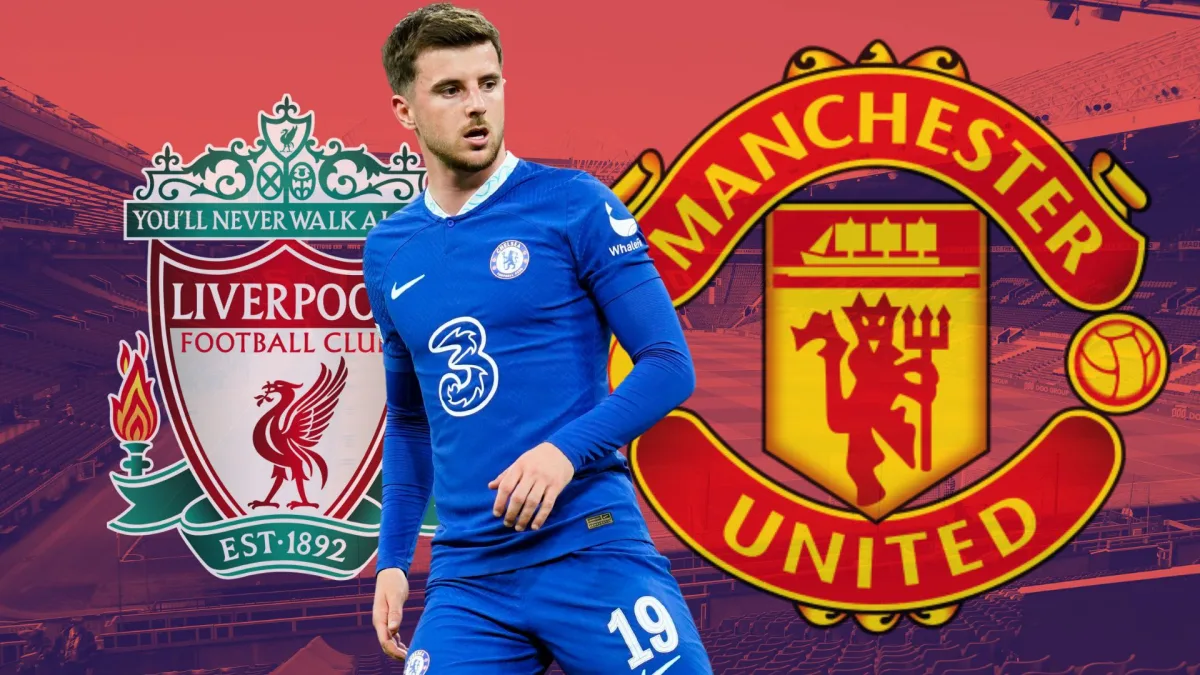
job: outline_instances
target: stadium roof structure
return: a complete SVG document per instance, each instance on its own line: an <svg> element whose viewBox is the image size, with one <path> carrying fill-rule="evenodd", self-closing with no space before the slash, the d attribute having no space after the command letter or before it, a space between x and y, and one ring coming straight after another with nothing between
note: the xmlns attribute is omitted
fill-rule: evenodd
<svg viewBox="0 0 1200 675"><path fill-rule="evenodd" d="M1175 126L1168 140L1151 133L1156 142L1191 153L1200 137L1200 31L1199 27L1172 33L995 83L988 87L1036 117L1064 142L1115 137L1122 143L1139 130ZM13 202L70 209L76 213L73 226L5 222L3 226L24 227L72 234L115 235L122 231L123 201L144 179L140 170L149 165L149 154L78 115L0 77L0 195ZM611 185L633 157L627 154L619 159L536 159L544 163L582 169ZM388 155L378 143L370 143L359 128L353 128L343 138L348 147L363 143L385 161ZM888 172L879 170L862 170L838 174L819 182L829 184Z"/></svg>
<svg viewBox="0 0 1200 675"><path fill-rule="evenodd" d="M1073 148L1076 142L1117 137L1125 141L1138 131L1178 125L1174 141L1157 139L1180 147L1193 141L1200 132L1200 26L1188 30L1172 32L1078 60L1070 61L985 86L1036 118L1058 139ZM887 173L887 170L865 169L836 174L818 182L828 184Z"/></svg>
<svg viewBox="0 0 1200 675"><path fill-rule="evenodd" d="M134 187L145 179L141 169L150 165L147 153L95 124L0 76L0 197L10 203L66 209L74 213L73 223L45 221L36 217L3 218L3 227L51 231L66 234L96 234L121 232L122 202Z"/></svg>
<svg viewBox="0 0 1200 675"><path fill-rule="evenodd" d="M16 221L0 217L4 227L41 230L71 234L110 234L122 231L123 202L128 196L117 190L7 156L0 156L0 198L32 205L67 208L74 212L74 222L70 227L60 223L41 222L36 218L23 218Z"/></svg>
<svg viewBox="0 0 1200 675"><path fill-rule="evenodd" d="M1093 17L1110 21L1119 21L1123 13L1128 12L1182 18L1200 19L1200 0L1049 0L1046 6L1051 19L1066 20L1075 17L1078 22L1078 11L1083 7L1089 7Z"/></svg>
<svg viewBox="0 0 1200 675"><path fill-rule="evenodd" d="M16 157L92 181L128 192L132 188L127 184L132 180L135 184L143 180L141 169L150 165L149 154L97 125L0 76L0 154Z"/></svg>
<svg viewBox="0 0 1200 675"><path fill-rule="evenodd" d="M988 87L1041 120L1062 140L1068 141L1200 119L1200 26L1184 31L1178 31L996 83Z"/></svg>

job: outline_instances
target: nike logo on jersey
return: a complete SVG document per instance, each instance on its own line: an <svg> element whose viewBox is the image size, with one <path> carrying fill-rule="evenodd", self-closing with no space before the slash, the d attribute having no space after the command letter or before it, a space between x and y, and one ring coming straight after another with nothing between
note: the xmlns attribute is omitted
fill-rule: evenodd
<svg viewBox="0 0 1200 675"><path fill-rule="evenodd" d="M613 217L613 207L609 204L605 202L605 207L608 215L609 223L612 228L619 236L628 237L637 232L638 224L634 218L617 219Z"/></svg>
<svg viewBox="0 0 1200 675"><path fill-rule="evenodd" d="M403 293L425 277L423 273L422 275L414 279L399 287L394 283L391 292L391 299L395 300Z"/></svg>
<svg viewBox="0 0 1200 675"><path fill-rule="evenodd" d="M649 675L661 675L664 673L680 659L682 655L678 655L660 667ZM643 675L647 675L645 669L643 671Z"/></svg>

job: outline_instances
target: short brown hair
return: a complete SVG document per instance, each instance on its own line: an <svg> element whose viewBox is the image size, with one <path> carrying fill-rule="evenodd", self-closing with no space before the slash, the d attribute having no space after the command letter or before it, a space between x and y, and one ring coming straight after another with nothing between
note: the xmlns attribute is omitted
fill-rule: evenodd
<svg viewBox="0 0 1200 675"><path fill-rule="evenodd" d="M395 26L382 49L383 65L393 92L404 96L416 79L416 62L419 55L427 49L468 47L491 41L502 66L503 58L498 30L478 11L456 7L447 1L431 4L410 13Z"/></svg>

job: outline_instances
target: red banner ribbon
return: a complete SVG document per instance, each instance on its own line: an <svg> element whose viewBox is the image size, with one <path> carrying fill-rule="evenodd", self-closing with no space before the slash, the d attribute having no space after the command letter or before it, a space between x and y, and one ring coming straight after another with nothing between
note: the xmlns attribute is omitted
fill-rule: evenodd
<svg viewBox="0 0 1200 675"><path fill-rule="evenodd" d="M913 68L868 67L832 70L785 82L754 96L713 124L689 147L648 195L637 197L634 212L673 299L680 305L702 290L747 231L786 195L832 174L863 168L896 168L921 173L956 189L983 209L1003 228L1042 278L1063 298L1081 309L1096 311L1116 307L1131 293L1141 272L1146 240L1122 218L1130 177L1106 159L1098 174L1102 185L1093 182L1067 150L1040 124L999 97L962 80Z"/></svg>
<svg viewBox="0 0 1200 675"><path fill-rule="evenodd" d="M757 587L811 606L862 612L890 612L928 608L960 601L1026 573L1070 540L1102 507L1116 485L1123 462L1123 444L1117 431L1104 417L1081 409L1061 412L1021 451L987 477L944 502L898 514L876 524L859 515L821 505L776 484L734 453L695 414L678 409L630 446L630 463L647 499L672 531L695 551L730 574Z"/></svg>

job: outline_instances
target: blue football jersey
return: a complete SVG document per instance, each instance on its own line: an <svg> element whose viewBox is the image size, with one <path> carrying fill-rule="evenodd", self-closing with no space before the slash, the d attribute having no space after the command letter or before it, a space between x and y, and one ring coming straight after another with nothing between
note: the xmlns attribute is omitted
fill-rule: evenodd
<svg viewBox="0 0 1200 675"><path fill-rule="evenodd" d="M410 363L419 384L430 431L434 472L433 491L440 525L433 540L431 577L480 575L518 569L603 542L621 539L650 540L625 458L616 450L582 468L558 499L549 520L538 530L515 531L492 513L496 492L487 485L518 458L607 397L607 360L610 332L603 315L605 304L658 275L633 216L610 189L586 173L519 161L502 183L464 214L448 217L433 211L420 199L379 223L366 240L363 271L383 340L385 359Z"/></svg>

